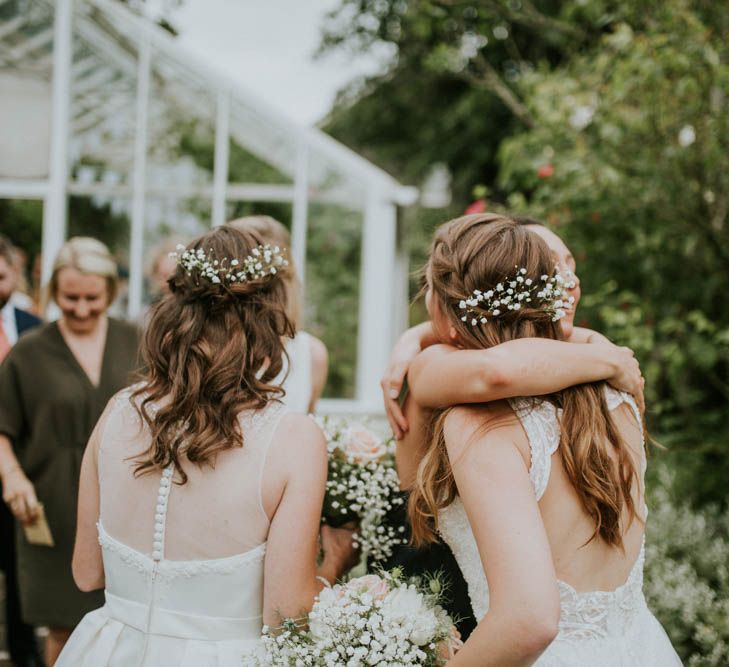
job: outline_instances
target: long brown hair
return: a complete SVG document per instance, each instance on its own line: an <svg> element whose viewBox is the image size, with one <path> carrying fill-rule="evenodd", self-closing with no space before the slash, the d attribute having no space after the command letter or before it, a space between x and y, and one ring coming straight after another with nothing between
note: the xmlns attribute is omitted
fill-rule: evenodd
<svg viewBox="0 0 729 667"><path fill-rule="evenodd" d="M294 337L295 329L286 312L284 279L288 269L282 266L277 273L258 280L217 284L178 264L176 271L169 279L170 293L155 306L144 338L142 351L146 369L144 381L132 395L133 404L151 431L151 443L148 450L137 458L137 475L173 464L185 482L187 478L180 465L180 455L199 465L213 464L216 454L231 448L243 446L244 434L239 430L238 414L244 409L260 409L284 394L284 390L273 382L284 366L285 348L284 337ZM266 242L258 235L224 226L215 229L189 244L188 249L202 249L211 260L236 259L241 263L256 247Z"/></svg>
<svg viewBox="0 0 729 667"><path fill-rule="evenodd" d="M477 290L486 291L514 275L517 266L527 269L526 276L535 280L554 273L554 261L548 248L541 238L513 220L493 214L464 216L446 223L436 230L429 259L428 272L432 296L451 327L455 329L460 345L469 349L488 348L516 338L535 337L562 340L560 323L536 301L531 304L523 303L520 310L506 310L497 317L489 317L487 323L472 326L470 318L464 323L459 303ZM572 387L543 398L562 409L560 451L564 469L586 513L593 519L595 528L591 540L598 536L610 545L622 548L621 518L626 509L629 522L637 516L631 491L637 472L628 448L612 419L605 400L603 381ZM415 486L410 496L408 509L414 543L421 544L434 541L439 509L447 506L456 498L457 491L444 439L444 426L449 409L433 413L428 430L429 448L419 467Z"/></svg>

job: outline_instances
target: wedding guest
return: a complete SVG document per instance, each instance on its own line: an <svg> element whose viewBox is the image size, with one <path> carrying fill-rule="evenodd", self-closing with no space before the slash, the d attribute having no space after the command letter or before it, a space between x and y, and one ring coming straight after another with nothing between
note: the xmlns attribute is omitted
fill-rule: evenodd
<svg viewBox="0 0 729 667"><path fill-rule="evenodd" d="M285 283L285 296L288 315L297 326L297 333L293 340L288 341L286 346L287 364L282 372L281 381L285 375L284 386L286 394L282 399L291 410L305 412L313 412L326 384L328 369L328 352L324 343L312 335L298 328L301 324L302 310L301 284L291 257L289 255L290 270ZM239 218L227 224L237 230L249 230L259 235L266 243L284 248L290 248L291 242L290 233L284 225L270 216L260 215Z"/></svg>
<svg viewBox="0 0 729 667"><path fill-rule="evenodd" d="M169 293L168 279L174 274L176 267L176 260L172 255L176 250L177 246L184 242L180 239L176 238L170 238L162 241L153 248L151 255L151 259L147 269L147 277L150 300L153 305Z"/></svg>
<svg viewBox="0 0 729 667"><path fill-rule="evenodd" d="M76 522L75 510L81 461L85 444L108 399L127 383L137 364L137 329L107 316L107 310L116 295L117 267L106 245L89 237L70 238L56 257L50 282L50 295L62 314L59 320L45 325L23 337L8 354L0 370L0 473L3 485L3 498L19 523L29 526L45 514L54 546L31 544L21 530L17 530L18 572L24 621L34 625L47 626L46 664L53 665L71 631L85 613L103 604L103 596L98 593L81 593L73 583L71 561Z"/></svg>
<svg viewBox="0 0 729 667"><path fill-rule="evenodd" d="M17 667L42 666L32 626L23 622L21 612L17 575L15 540L15 519L5 504L0 502L0 566L5 576L5 621L7 644L11 659ZM0 363L5 358L20 336L41 324L40 320L32 314L18 307L13 300L13 295L17 294L18 276L16 258L18 253L7 238L0 236Z"/></svg>

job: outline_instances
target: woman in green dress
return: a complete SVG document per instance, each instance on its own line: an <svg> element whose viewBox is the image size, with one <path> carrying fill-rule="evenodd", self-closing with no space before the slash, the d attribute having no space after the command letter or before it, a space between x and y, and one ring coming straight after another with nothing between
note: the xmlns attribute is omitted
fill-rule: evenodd
<svg viewBox="0 0 729 667"><path fill-rule="evenodd" d="M138 332L135 327L108 317L106 312L115 295L117 286L117 266L105 245L91 238L75 237L64 245L55 262L50 285L51 296L62 311L61 319L30 332L17 343L0 366L0 475L3 487L3 499L18 520L18 571L23 615L26 622L50 627L45 653L47 665L53 665L70 632L86 613L104 604L101 592L81 593L73 583L71 561L75 533L78 481L83 451L94 426L111 396L128 384L137 365ZM21 525L33 524L40 515L42 505L54 543L53 547L28 543Z"/></svg>

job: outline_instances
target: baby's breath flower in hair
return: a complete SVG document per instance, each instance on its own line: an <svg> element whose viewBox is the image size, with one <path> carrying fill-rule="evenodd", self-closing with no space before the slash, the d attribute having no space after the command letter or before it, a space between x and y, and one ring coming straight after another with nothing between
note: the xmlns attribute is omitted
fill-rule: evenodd
<svg viewBox="0 0 729 667"><path fill-rule="evenodd" d="M500 282L492 289L484 291L477 289L459 302L459 310L465 311L461 316L461 320L475 326L488 322L489 318L494 318L509 311L519 311L528 304L532 307L542 309L552 314L552 320L557 321L565 316L564 306L574 304L574 297L566 295L566 290L575 288L575 280L565 281L556 268L553 277L544 274L538 279L527 278L527 269L516 267L515 275Z"/></svg>
<svg viewBox="0 0 729 667"><path fill-rule="evenodd" d="M271 246L267 244L258 246L252 249L249 255L241 260L234 258L229 260L228 258L217 259L205 252L202 248L192 249L187 249L182 245L177 245L177 252L169 253L185 271L190 276L197 275L201 278L215 284L229 284L263 279L276 274L283 267L288 266L284 251L278 246Z"/></svg>

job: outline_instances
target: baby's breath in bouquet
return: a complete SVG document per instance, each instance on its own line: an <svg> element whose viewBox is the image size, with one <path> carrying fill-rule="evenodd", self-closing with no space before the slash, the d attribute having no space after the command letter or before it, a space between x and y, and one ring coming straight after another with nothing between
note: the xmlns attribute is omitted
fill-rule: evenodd
<svg viewBox="0 0 729 667"><path fill-rule="evenodd" d="M359 424L350 424L346 420L324 417L319 422L326 435L329 453L328 475L323 517L325 523L337 527L350 523L356 525L355 542L361 549L363 556L371 563L381 562L390 557L395 546L404 543L405 527L386 524L385 518L392 507L403 503L403 498L399 494L399 482L395 465L393 440L382 441L371 431Z"/></svg>
<svg viewBox="0 0 729 667"><path fill-rule="evenodd" d="M244 664L249 666L270 665L285 667L313 666L320 667L411 666L438 667L445 664L461 644L453 622L439 604L442 587L437 577L427 580L404 580L400 572L396 570L390 573L368 575L322 590L308 618L308 631L289 619L274 633L264 628L261 651L257 657L244 659Z"/></svg>

